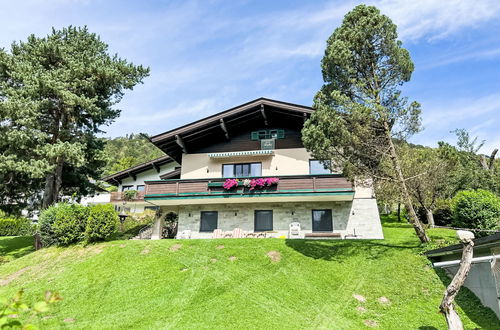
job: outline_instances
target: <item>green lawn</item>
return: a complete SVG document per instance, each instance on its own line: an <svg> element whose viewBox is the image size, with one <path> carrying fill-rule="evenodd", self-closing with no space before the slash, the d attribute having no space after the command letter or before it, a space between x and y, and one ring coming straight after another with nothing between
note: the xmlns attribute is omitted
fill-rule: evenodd
<svg viewBox="0 0 500 330"><path fill-rule="evenodd" d="M421 249L412 229L403 224L388 222L384 226L385 240L374 241L317 241L266 239L175 240L150 241L113 241L86 247L50 248L35 252L0 266L0 278L4 279L4 286L0 286L0 296L10 296L20 288L25 288L28 301L40 300L45 289L58 291L64 299L52 307L48 316L39 321L41 328L93 328L106 329L129 328L161 328L292 329L315 328L350 329L368 328L367 323L382 329L446 329L444 318L437 311L447 279L442 273L437 274L425 257L419 255ZM458 298L459 311L466 328L500 329L498 321L491 310L481 307L477 299L467 290L462 290ZM433 230L429 233L436 238L453 240L453 232L445 230ZM363 296L367 302L359 302L353 295ZM266 254L276 250L273 261ZM378 302L381 297L387 298L389 302Z"/></svg>
<svg viewBox="0 0 500 330"><path fill-rule="evenodd" d="M32 236L24 237L16 237L4 236L0 238L0 263L7 262L23 256L34 251L34 245Z"/></svg>

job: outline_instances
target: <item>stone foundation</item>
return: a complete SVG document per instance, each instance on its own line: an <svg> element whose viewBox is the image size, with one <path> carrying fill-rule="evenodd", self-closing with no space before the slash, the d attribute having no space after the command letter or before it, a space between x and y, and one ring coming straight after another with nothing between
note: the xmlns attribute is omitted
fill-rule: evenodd
<svg viewBox="0 0 500 330"><path fill-rule="evenodd" d="M284 203L261 203L198 205L179 206L179 222L178 233L187 230L191 230L191 238L212 238L212 233L200 232L200 211L218 211L218 227L224 231L232 231L235 227L247 232L254 232L254 210L273 210L273 232L267 236L279 237L284 236L288 238L288 231L290 222L300 222L302 234L312 232L312 209L332 209L333 232L340 233L342 238L382 239L383 235L378 210L375 199L355 199L351 202L324 202Z"/></svg>

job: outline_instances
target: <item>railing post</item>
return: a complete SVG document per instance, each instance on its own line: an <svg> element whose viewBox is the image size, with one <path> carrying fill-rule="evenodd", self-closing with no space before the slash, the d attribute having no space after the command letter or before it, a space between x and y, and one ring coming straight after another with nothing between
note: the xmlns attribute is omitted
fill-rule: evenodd
<svg viewBox="0 0 500 330"><path fill-rule="evenodd" d="M176 182L176 195L180 194L179 193L179 182Z"/></svg>
<svg viewBox="0 0 500 330"><path fill-rule="evenodd" d="M313 177L313 190L315 193L316 189L316 177Z"/></svg>

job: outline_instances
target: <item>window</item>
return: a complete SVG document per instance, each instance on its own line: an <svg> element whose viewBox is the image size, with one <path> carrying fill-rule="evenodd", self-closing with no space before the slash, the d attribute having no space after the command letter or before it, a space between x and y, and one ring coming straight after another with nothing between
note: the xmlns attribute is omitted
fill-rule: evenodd
<svg viewBox="0 0 500 330"><path fill-rule="evenodd" d="M261 176L262 170L262 163L244 163L242 164L224 164L222 169L222 173L224 178L238 177Z"/></svg>
<svg viewBox="0 0 500 330"><path fill-rule="evenodd" d="M328 168L324 168L326 167L318 160L309 160L310 174L330 174L331 172L332 171ZM326 165L329 166L330 161L327 161Z"/></svg>
<svg viewBox="0 0 500 330"><path fill-rule="evenodd" d="M255 232L264 231L272 231L273 229L273 211L271 210L257 210L255 211L254 224L254 230Z"/></svg>
<svg viewBox="0 0 500 330"><path fill-rule="evenodd" d="M144 191L145 187L145 185L137 185L136 188L137 191Z"/></svg>
<svg viewBox="0 0 500 330"><path fill-rule="evenodd" d="M218 212L216 211L203 211L201 212L200 223L200 232L212 232L216 229L217 229L218 216Z"/></svg>
<svg viewBox="0 0 500 330"><path fill-rule="evenodd" d="M327 209L323 210L312 210L312 224L313 232L329 232L333 231L332 213L331 209Z"/></svg>
<svg viewBox="0 0 500 330"><path fill-rule="evenodd" d="M126 185L122 186L122 192L124 191L133 190L133 185Z"/></svg>
<svg viewBox="0 0 500 330"><path fill-rule="evenodd" d="M149 210L156 211L160 209L160 207L158 206L146 206L145 205L144 210Z"/></svg>
<svg viewBox="0 0 500 330"><path fill-rule="evenodd" d="M251 140L257 140L255 141L266 139L282 139L285 137L285 133L284 129L267 129L269 130L265 130L255 131L251 132Z"/></svg>

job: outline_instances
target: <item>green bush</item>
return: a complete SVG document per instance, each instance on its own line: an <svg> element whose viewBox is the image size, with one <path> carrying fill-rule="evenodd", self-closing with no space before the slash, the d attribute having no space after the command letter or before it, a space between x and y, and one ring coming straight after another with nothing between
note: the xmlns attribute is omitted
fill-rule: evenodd
<svg viewBox="0 0 500 330"><path fill-rule="evenodd" d="M34 234L34 227L29 219L23 218L7 217L5 218L0 218L0 236L26 236Z"/></svg>
<svg viewBox="0 0 500 330"><path fill-rule="evenodd" d="M114 209L113 205L109 204L103 204L99 205L90 206L85 230L85 240L88 242L93 242L103 240L109 237L114 234L117 230L119 223L119 219L117 213Z"/></svg>
<svg viewBox="0 0 500 330"><path fill-rule="evenodd" d="M452 220L453 216L452 217L451 203L451 199L445 199L441 200L437 200L436 207L433 212L435 224L438 226L448 226L452 224Z"/></svg>
<svg viewBox="0 0 500 330"><path fill-rule="evenodd" d="M67 245L79 242L83 240L86 226L88 212L88 208L78 204L60 203L50 207L42 212L40 216L40 231L42 242L44 246L54 245Z"/></svg>
<svg viewBox="0 0 500 330"><path fill-rule="evenodd" d="M463 228L484 229L500 229L500 199L494 194L485 190L478 189L478 190L459 191L452 201L452 213L453 217L452 224L457 227Z"/></svg>

